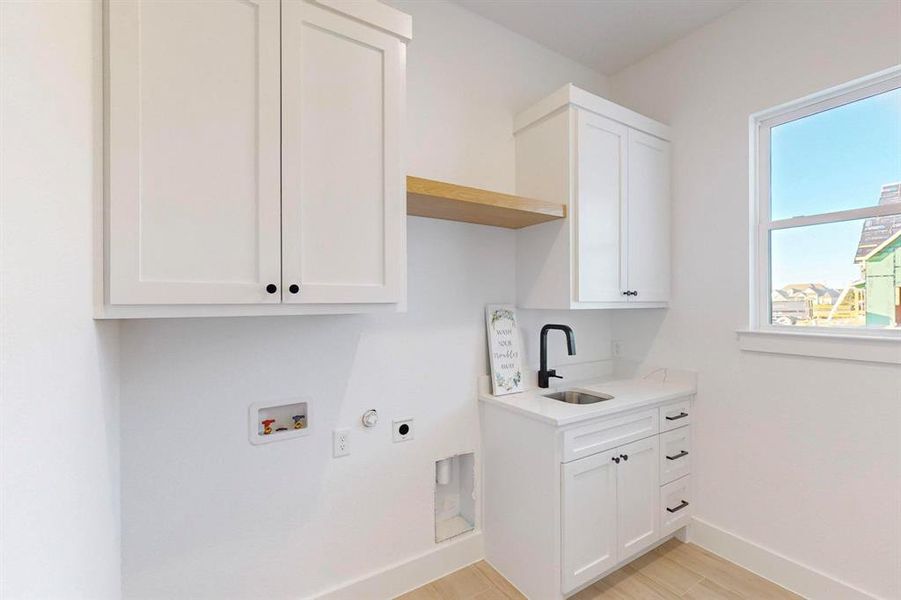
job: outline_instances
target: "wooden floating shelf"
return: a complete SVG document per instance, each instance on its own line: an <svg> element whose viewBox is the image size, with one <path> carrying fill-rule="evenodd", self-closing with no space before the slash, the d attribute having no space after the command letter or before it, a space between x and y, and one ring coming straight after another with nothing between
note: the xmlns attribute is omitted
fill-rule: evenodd
<svg viewBox="0 0 901 600"><path fill-rule="evenodd" d="M536 224L566 217L566 205L490 191L411 176L407 176L407 214L411 215L517 229Z"/></svg>

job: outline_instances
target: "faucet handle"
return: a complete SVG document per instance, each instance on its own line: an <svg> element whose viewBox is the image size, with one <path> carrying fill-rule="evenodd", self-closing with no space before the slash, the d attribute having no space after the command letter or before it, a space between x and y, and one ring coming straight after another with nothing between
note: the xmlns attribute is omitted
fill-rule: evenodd
<svg viewBox="0 0 901 600"><path fill-rule="evenodd" d="M563 376L558 375L556 374L556 370L552 369L548 371L548 378L558 378L563 379Z"/></svg>

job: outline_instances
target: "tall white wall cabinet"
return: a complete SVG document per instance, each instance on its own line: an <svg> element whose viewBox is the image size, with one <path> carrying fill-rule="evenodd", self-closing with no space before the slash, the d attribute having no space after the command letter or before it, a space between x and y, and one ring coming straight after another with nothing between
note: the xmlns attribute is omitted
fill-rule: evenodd
<svg viewBox="0 0 901 600"><path fill-rule="evenodd" d="M567 309L665 307L670 299L670 136L668 127L569 84L515 117L517 194L544 200L565 200L569 218L519 230L517 265L518 305L525 308Z"/></svg>
<svg viewBox="0 0 901 600"><path fill-rule="evenodd" d="M411 38L411 17L382 4L331 0L183 0L179 2L106 2L106 15L106 174L98 259L103 276L98 278L98 317L129 317L332 313L398 309L405 303L405 178L401 142L404 115L406 42Z"/></svg>

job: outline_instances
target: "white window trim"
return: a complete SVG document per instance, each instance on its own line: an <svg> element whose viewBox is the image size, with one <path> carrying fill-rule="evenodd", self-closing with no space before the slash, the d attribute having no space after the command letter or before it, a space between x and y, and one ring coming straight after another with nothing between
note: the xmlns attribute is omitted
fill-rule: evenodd
<svg viewBox="0 0 901 600"><path fill-rule="evenodd" d="M750 300L749 329L738 331L741 349L750 351L783 353L901 364L901 329L831 328L803 328L775 325L769 322L771 296L770 277L769 237L772 230L878 216L896 213L898 208L875 206L823 214L799 216L775 221L770 220L770 192L769 171L770 131L772 127L896 88L901 87L901 65L751 115L749 119L749 180Z"/></svg>

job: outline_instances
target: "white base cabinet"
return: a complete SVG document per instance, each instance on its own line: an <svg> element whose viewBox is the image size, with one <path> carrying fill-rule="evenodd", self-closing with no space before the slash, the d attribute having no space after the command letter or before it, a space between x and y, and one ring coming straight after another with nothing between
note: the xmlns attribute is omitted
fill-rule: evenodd
<svg viewBox="0 0 901 600"><path fill-rule="evenodd" d="M589 584L616 565L635 556L659 539L658 512L658 445L656 436L561 465L562 520L563 590L573 590Z"/></svg>
<svg viewBox="0 0 901 600"><path fill-rule="evenodd" d="M569 218L519 230L517 234L517 304L523 308L550 309L640 308L667 306L670 293L670 144L668 127L569 84L515 118L517 194L549 201L566 202Z"/></svg>
<svg viewBox="0 0 901 600"><path fill-rule="evenodd" d="M691 398L685 398L558 428L491 404L482 403L484 498L483 524L487 559L527 597L551 600L566 598L647 551L688 524L692 509L689 467ZM666 423L683 423L660 433L665 417L679 417Z"/></svg>
<svg viewBox="0 0 901 600"><path fill-rule="evenodd" d="M617 564L620 544L617 535L618 507L619 503L617 466L613 461L618 455L618 450L612 450L562 465L562 509L563 589L574 589L592 581Z"/></svg>
<svg viewBox="0 0 901 600"><path fill-rule="evenodd" d="M656 435L643 440L618 448L621 462L616 464L617 473L618 557L620 562L632 558L659 539L658 511L659 482L658 475L658 440Z"/></svg>
<svg viewBox="0 0 901 600"><path fill-rule="evenodd" d="M181 0L177 2L105 2L105 188L98 218L97 317L130 317L334 313L404 308L406 259L406 202L401 140L404 116L406 44L411 35L411 17L382 4L335 0Z"/></svg>

